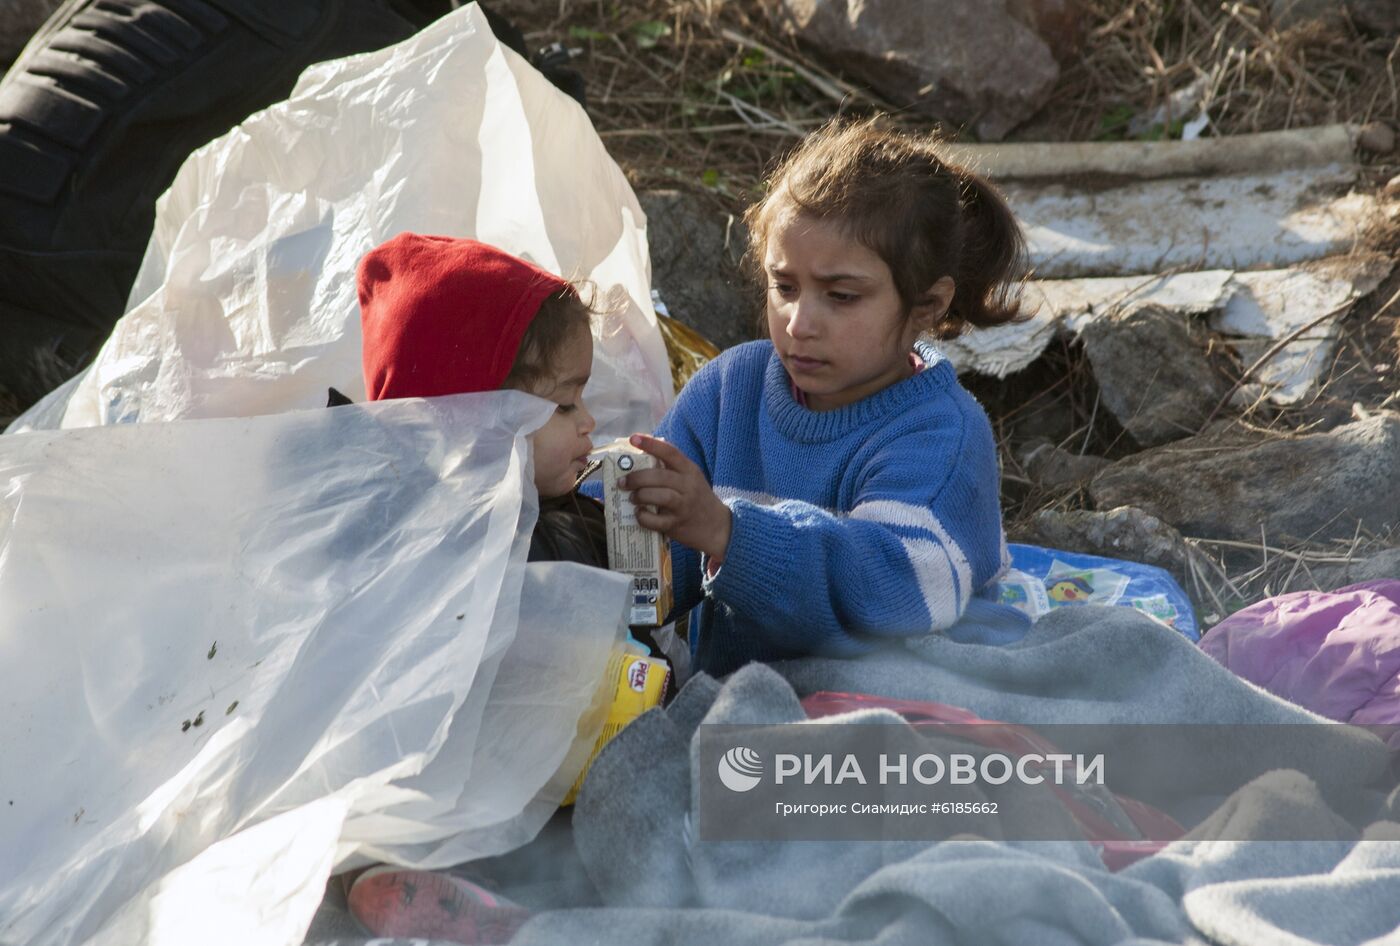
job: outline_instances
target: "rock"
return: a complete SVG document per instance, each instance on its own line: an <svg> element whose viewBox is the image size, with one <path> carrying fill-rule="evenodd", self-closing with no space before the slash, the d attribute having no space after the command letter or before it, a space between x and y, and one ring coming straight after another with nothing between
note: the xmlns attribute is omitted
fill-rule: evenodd
<svg viewBox="0 0 1400 946"><path fill-rule="evenodd" d="M1065 408L1063 401L1051 395L1041 395L1033 398L1017 409L1011 424L1011 435L1014 442L1026 442L1031 445L1046 442L1058 443L1066 441L1075 434L1074 414Z"/></svg>
<svg viewBox="0 0 1400 946"><path fill-rule="evenodd" d="M746 232L738 218L732 218L698 196L679 191L661 190L641 192L638 197L647 218L647 231L652 263L652 286L658 290L671 315L722 349L758 337L761 300L756 294L745 291L745 280L739 265L747 242Z"/></svg>
<svg viewBox="0 0 1400 946"><path fill-rule="evenodd" d="M0 0L0 75L14 61L33 35L59 6L62 0Z"/></svg>
<svg viewBox="0 0 1400 946"><path fill-rule="evenodd" d="M1072 486L1086 482L1111 463L1108 459L1092 455L1081 455L1046 442L1041 442L1024 451L1020 457L1021 464L1029 476L1037 485L1050 489Z"/></svg>
<svg viewBox="0 0 1400 946"><path fill-rule="evenodd" d="M1366 558L1361 558L1346 564L1311 565L1306 571L1299 567L1289 587L1290 591L1315 589L1329 591L1353 584L1387 579L1400 580L1400 548L1392 548Z"/></svg>
<svg viewBox="0 0 1400 946"><path fill-rule="evenodd" d="M1197 600L1192 593L1196 583L1192 579L1192 550L1175 528L1138 508L1125 506L1106 511L1043 511L1037 514L1031 532L1018 540L1064 550L1138 562L1166 569L1191 598L1198 612L1205 613L1205 602Z"/></svg>
<svg viewBox="0 0 1400 946"><path fill-rule="evenodd" d="M1400 413L1386 410L1364 420L1323 433L1291 437L1254 434L1234 439L1210 433L1137 454L1115 463L1090 482L1089 494L1098 507L1137 506L1191 536L1259 542L1262 534L1272 543L1353 538L1358 525L1378 533L1400 522Z"/></svg>
<svg viewBox="0 0 1400 946"><path fill-rule="evenodd" d="M1278 30L1286 29L1311 20L1323 19L1340 20L1343 6L1342 0L1271 0L1269 5L1272 23Z"/></svg>
<svg viewBox="0 0 1400 946"><path fill-rule="evenodd" d="M1390 126L1383 122L1373 121L1362 126L1358 133L1357 144L1360 149L1374 154L1383 155L1391 154L1395 147L1395 132Z"/></svg>
<svg viewBox="0 0 1400 946"><path fill-rule="evenodd" d="M1229 389L1225 382L1213 369L1191 332L1186 316L1157 307L1143 307L1124 316L1098 319L1086 326L1080 336L1100 388L1102 404L1141 446L1152 447L1197 433Z"/></svg>
<svg viewBox="0 0 1400 946"><path fill-rule="evenodd" d="M1086 36L1084 15L1080 0L1008 0L1008 12L1030 28L1046 43L1057 63L1062 67L1069 65L1081 51Z"/></svg>
<svg viewBox="0 0 1400 946"><path fill-rule="evenodd" d="M1384 37L1393 37L1400 32L1400 5L1393 0L1347 0L1346 6L1354 22L1363 30Z"/></svg>
<svg viewBox="0 0 1400 946"><path fill-rule="evenodd" d="M1010 10L1008 0L780 0L778 15L786 29L817 52L826 63L871 86L892 103L953 124L970 123L982 140L997 140L1036 111L1046 101L1060 73L1048 44ZM1019 13L1036 20L1035 9L1042 9L1048 22L1057 3L1044 0L1015 0Z"/></svg>

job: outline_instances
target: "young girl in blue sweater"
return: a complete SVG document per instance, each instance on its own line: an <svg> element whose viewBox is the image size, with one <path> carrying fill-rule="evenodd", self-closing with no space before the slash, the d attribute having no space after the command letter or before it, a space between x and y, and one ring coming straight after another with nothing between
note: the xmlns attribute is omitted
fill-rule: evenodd
<svg viewBox="0 0 1400 946"><path fill-rule="evenodd" d="M631 473L620 481L640 506L638 521L672 539L676 615L691 609L690 644L696 669L723 675L752 660L770 661L806 655L857 656L883 639L945 630L958 620L972 596L992 582L1009 563L999 510L999 477L994 439L985 412L959 384L950 362L919 336L953 337L969 326L992 326L1015 319L1024 251L1022 233L1005 203L985 180L942 159L937 141L888 130L877 121L829 126L811 135L776 169L764 198L747 211L753 264L765 281L769 339L727 350L691 379L653 436L635 435L631 442L661 460L664 468Z"/></svg>

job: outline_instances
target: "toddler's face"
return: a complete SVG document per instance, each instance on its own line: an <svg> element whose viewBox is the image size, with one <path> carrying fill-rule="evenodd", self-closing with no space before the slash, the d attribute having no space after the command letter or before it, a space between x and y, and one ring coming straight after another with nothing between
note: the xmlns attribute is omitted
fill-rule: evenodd
<svg viewBox="0 0 1400 946"><path fill-rule="evenodd" d="M764 267L768 283L766 308L769 333L779 357L795 385L804 393L812 410L830 410L858 401L912 374L908 353L920 330L914 320L907 319L889 267L878 254L846 235L835 224L794 214L773 224L765 250Z"/></svg>
<svg viewBox="0 0 1400 946"><path fill-rule="evenodd" d="M590 376L593 357L592 337L587 328L581 327L574 332L556 360L556 371L553 377L541 383L532 393L554 402L559 406L546 424L532 435L535 485L541 498L551 498L567 494L586 465L589 454L593 448L589 436L597 425L583 404L582 391Z"/></svg>

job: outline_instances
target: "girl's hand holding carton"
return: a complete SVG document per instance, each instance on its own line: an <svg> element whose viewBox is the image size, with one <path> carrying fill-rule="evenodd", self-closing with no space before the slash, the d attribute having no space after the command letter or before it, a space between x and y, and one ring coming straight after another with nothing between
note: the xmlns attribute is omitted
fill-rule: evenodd
<svg viewBox="0 0 1400 946"><path fill-rule="evenodd" d="M631 491L631 500L637 507L636 520L644 527L664 534L671 539L707 556L710 563L716 567L723 563L732 527L732 516L729 509L716 494L701 469L676 447L657 437L636 433L629 439L630 443L660 461L661 466L629 473L618 480L618 488Z"/></svg>

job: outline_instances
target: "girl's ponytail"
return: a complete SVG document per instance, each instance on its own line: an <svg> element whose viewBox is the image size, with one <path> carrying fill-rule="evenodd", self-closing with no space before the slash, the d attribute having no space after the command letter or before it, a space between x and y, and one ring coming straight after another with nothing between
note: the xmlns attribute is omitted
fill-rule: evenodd
<svg viewBox="0 0 1400 946"><path fill-rule="evenodd" d="M956 334L966 325L982 328L994 326L1015 320L1020 313L1020 291L1026 268L1026 250L1022 231L1004 198L988 181L972 171L950 165L949 169L958 178L963 232L961 251L954 270L955 294L949 313L948 326Z"/></svg>

